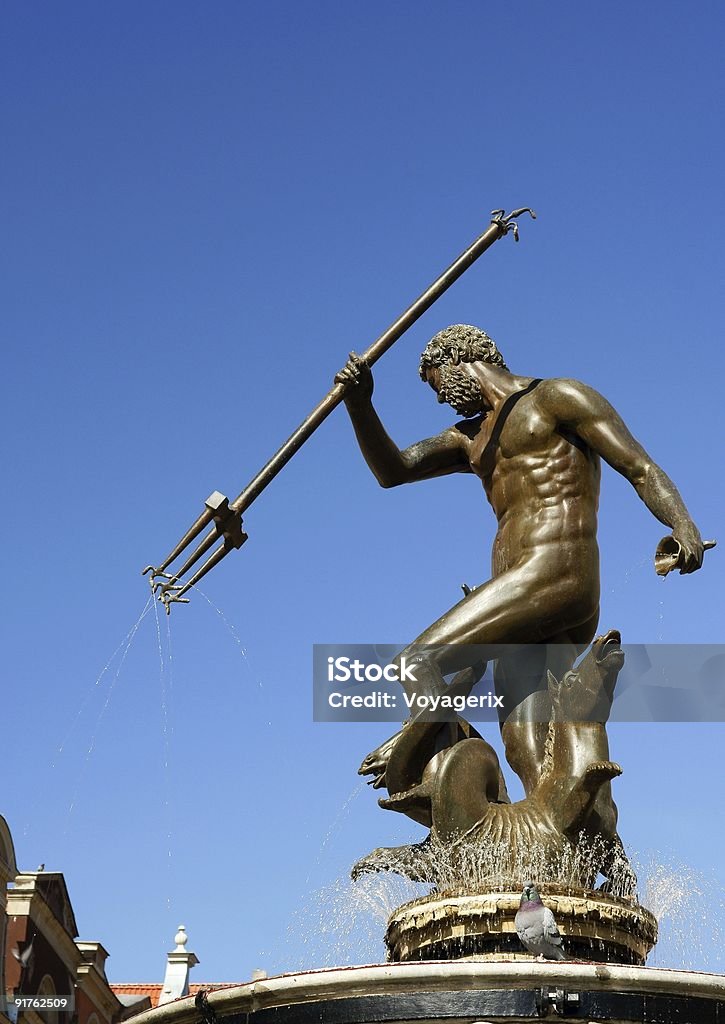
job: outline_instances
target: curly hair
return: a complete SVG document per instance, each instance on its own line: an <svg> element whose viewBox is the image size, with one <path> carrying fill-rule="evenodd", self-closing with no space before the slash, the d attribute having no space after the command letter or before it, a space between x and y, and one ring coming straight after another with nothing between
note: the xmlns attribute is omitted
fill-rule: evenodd
<svg viewBox="0 0 725 1024"><path fill-rule="evenodd" d="M426 381L426 370L449 365L457 365L462 362L470 363L480 361L508 369L506 364L494 341L481 329L470 325L456 324L441 330L427 344L421 356L419 372L422 379Z"/></svg>

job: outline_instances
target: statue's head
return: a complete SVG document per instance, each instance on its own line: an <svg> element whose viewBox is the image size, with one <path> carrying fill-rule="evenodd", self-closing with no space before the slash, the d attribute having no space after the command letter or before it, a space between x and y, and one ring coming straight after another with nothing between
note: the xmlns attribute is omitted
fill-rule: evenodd
<svg viewBox="0 0 725 1024"><path fill-rule="evenodd" d="M469 417L483 411L481 390L473 375L464 368L463 364L483 363L508 369L494 341L482 330L474 326L458 324L450 326L439 332L428 342L421 356L420 367L420 377L432 385L438 394L439 401L449 403L459 414Z"/></svg>
<svg viewBox="0 0 725 1024"><path fill-rule="evenodd" d="M421 356L420 367L420 375L423 380L427 380L426 370L449 365L457 366L461 363L485 362L508 369L493 339L483 330L471 325L456 324L441 330L427 344Z"/></svg>

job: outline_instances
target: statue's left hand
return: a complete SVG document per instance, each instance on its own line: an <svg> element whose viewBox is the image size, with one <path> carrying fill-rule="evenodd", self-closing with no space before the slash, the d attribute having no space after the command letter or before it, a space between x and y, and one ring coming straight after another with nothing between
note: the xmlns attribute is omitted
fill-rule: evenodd
<svg viewBox="0 0 725 1024"><path fill-rule="evenodd" d="M702 567L704 553L704 545L699 530L691 520L673 529L672 534L680 546L681 552L678 561L678 567L681 574L691 573Z"/></svg>

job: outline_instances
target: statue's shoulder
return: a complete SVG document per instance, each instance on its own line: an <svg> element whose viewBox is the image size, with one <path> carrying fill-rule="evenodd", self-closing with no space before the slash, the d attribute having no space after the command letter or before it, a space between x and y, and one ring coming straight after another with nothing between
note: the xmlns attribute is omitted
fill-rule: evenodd
<svg viewBox="0 0 725 1024"><path fill-rule="evenodd" d="M577 379L571 378L558 377L543 379L536 389L537 397L554 411L589 404L593 401L599 400L602 396L591 386Z"/></svg>

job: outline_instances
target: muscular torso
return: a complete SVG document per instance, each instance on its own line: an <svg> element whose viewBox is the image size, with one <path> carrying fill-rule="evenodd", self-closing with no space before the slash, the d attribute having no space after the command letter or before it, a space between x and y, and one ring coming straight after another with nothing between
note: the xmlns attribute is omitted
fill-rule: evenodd
<svg viewBox="0 0 725 1024"><path fill-rule="evenodd" d="M498 522L498 529L493 551L493 571L495 576L536 555L551 555L567 561L565 548L574 557L588 563L597 557L596 533L600 472L599 458L574 434L561 425L552 410L550 381L542 381L532 392L522 397L511 409L500 432L498 443L489 444L497 419L494 413L466 425L467 451L471 469L481 480Z"/></svg>

